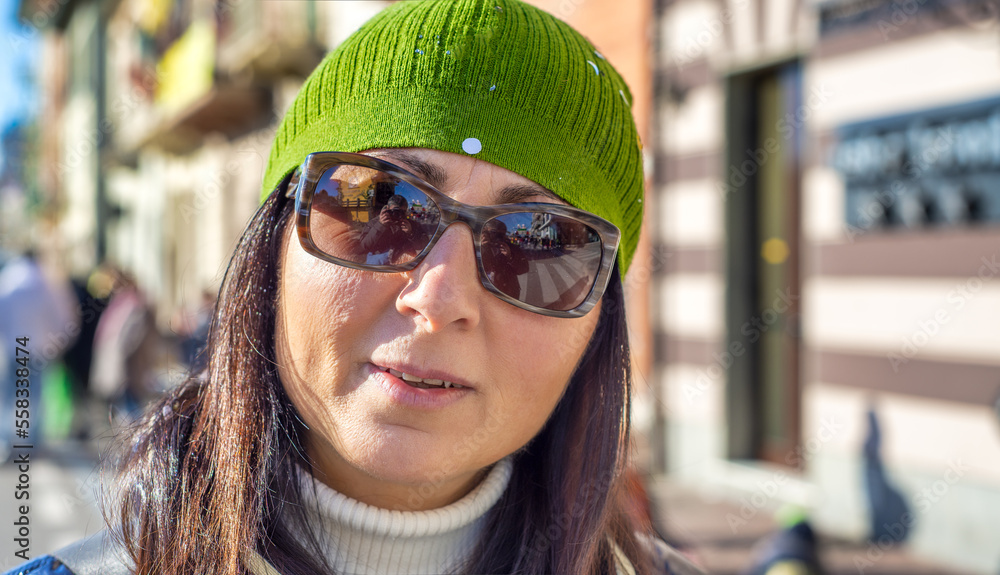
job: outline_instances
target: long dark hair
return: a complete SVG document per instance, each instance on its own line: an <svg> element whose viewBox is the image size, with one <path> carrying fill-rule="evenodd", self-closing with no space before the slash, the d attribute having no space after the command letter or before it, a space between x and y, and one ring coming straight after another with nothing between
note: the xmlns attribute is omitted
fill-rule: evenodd
<svg viewBox="0 0 1000 575"><path fill-rule="evenodd" d="M278 377L275 361L274 336L281 251L293 204L280 193L272 193L248 224L229 263L216 307L203 364L189 379L155 404L122 443L116 500L105 510L117 541L128 551L138 574L243 574L246 549L255 549L284 574L333 573L322 557L320 542L306 520L298 474L308 466L302 424ZM621 510L621 480L629 445L630 361L621 284L616 270L603 302L597 329L563 397L540 433L515 455L513 476L503 496L488 514L481 538L461 573L616 573L614 545L618 544L641 574L650 570L637 544L635 529Z"/></svg>

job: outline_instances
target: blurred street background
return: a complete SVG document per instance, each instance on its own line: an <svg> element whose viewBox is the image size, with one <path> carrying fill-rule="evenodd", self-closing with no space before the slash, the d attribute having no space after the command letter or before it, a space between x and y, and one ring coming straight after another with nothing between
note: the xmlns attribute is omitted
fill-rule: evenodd
<svg viewBox="0 0 1000 575"><path fill-rule="evenodd" d="M761 573L784 558L794 573L921 574L1000 574L1000 0L531 0L581 30L626 79L646 158L646 228L626 283L636 378L636 474L662 536L714 573ZM276 125L304 79L326 53L390 2L287 0L0 0L0 459L0 570L17 564L18 454L30 453L30 558L101 529L97 494L107 473L103 455L116 429L185 375L205 341L209 315L231 249L259 201L263 172ZM16 378L31 378L30 431L15 437Z"/></svg>

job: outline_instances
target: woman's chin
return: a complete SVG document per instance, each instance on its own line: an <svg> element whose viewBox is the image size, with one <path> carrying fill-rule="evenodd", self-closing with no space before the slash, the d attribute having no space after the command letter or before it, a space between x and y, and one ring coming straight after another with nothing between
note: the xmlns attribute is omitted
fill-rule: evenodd
<svg viewBox="0 0 1000 575"><path fill-rule="evenodd" d="M355 475L354 488L384 495L393 499L389 504L368 503L383 507L414 510L440 507L459 499L474 487L482 477L481 470L494 462L488 459L480 459L475 452L465 449L451 440L433 438L408 430L396 430L396 433L381 433L377 442L356 446L353 457L344 458L361 474ZM357 481L358 475L367 478L368 486L364 480Z"/></svg>

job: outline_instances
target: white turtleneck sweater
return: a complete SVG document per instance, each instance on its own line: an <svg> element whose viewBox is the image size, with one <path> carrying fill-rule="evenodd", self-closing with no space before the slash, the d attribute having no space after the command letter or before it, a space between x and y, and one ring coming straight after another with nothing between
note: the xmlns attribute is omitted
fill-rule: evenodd
<svg viewBox="0 0 1000 575"><path fill-rule="evenodd" d="M496 463L482 482L463 498L442 508L418 512L395 511L374 507L346 496L317 481L307 471L300 474L303 481L303 503L316 526L327 562L338 574L363 575L422 575L447 573L468 557L482 531L487 511L495 505L507 487L514 467L510 456ZM647 546L656 563L668 566L669 572L684 575L705 575L661 540L640 536L640 545ZM251 553L246 559L249 570L256 575L281 575L257 553ZM617 575L636 575L633 565L617 544L613 547L618 560Z"/></svg>
<svg viewBox="0 0 1000 575"><path fill-rule="evenodd" d="M496 463L483 481L463 498L442 508L416 512L395 511L374 507L346 496L304 474L303 503L321 527L316 533L324 538L326 559L337 573L368 575L438 574L446 572L465 559L472 550L483 527L486 512L498 501L508 485L512 470L512 463L509 457Z"/></svg>

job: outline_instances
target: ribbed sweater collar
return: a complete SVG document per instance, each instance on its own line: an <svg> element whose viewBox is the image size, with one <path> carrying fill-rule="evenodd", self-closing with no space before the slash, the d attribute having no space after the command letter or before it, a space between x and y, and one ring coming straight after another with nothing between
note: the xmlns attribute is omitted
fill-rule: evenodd
<svg viewBox="0 0 1000 575"><path fill-rule="evenodd" d="M482 482L463 498L447 506L427 511L409 512L378 508L353 499L313 479L311 475L303 474L305 503L322 529L319 533L327 561L338 573L388 575L445 573L460 563L472 550L483 527L486 512L499 500L510 480L512 463L509 457L495 464Z"/></svg>

